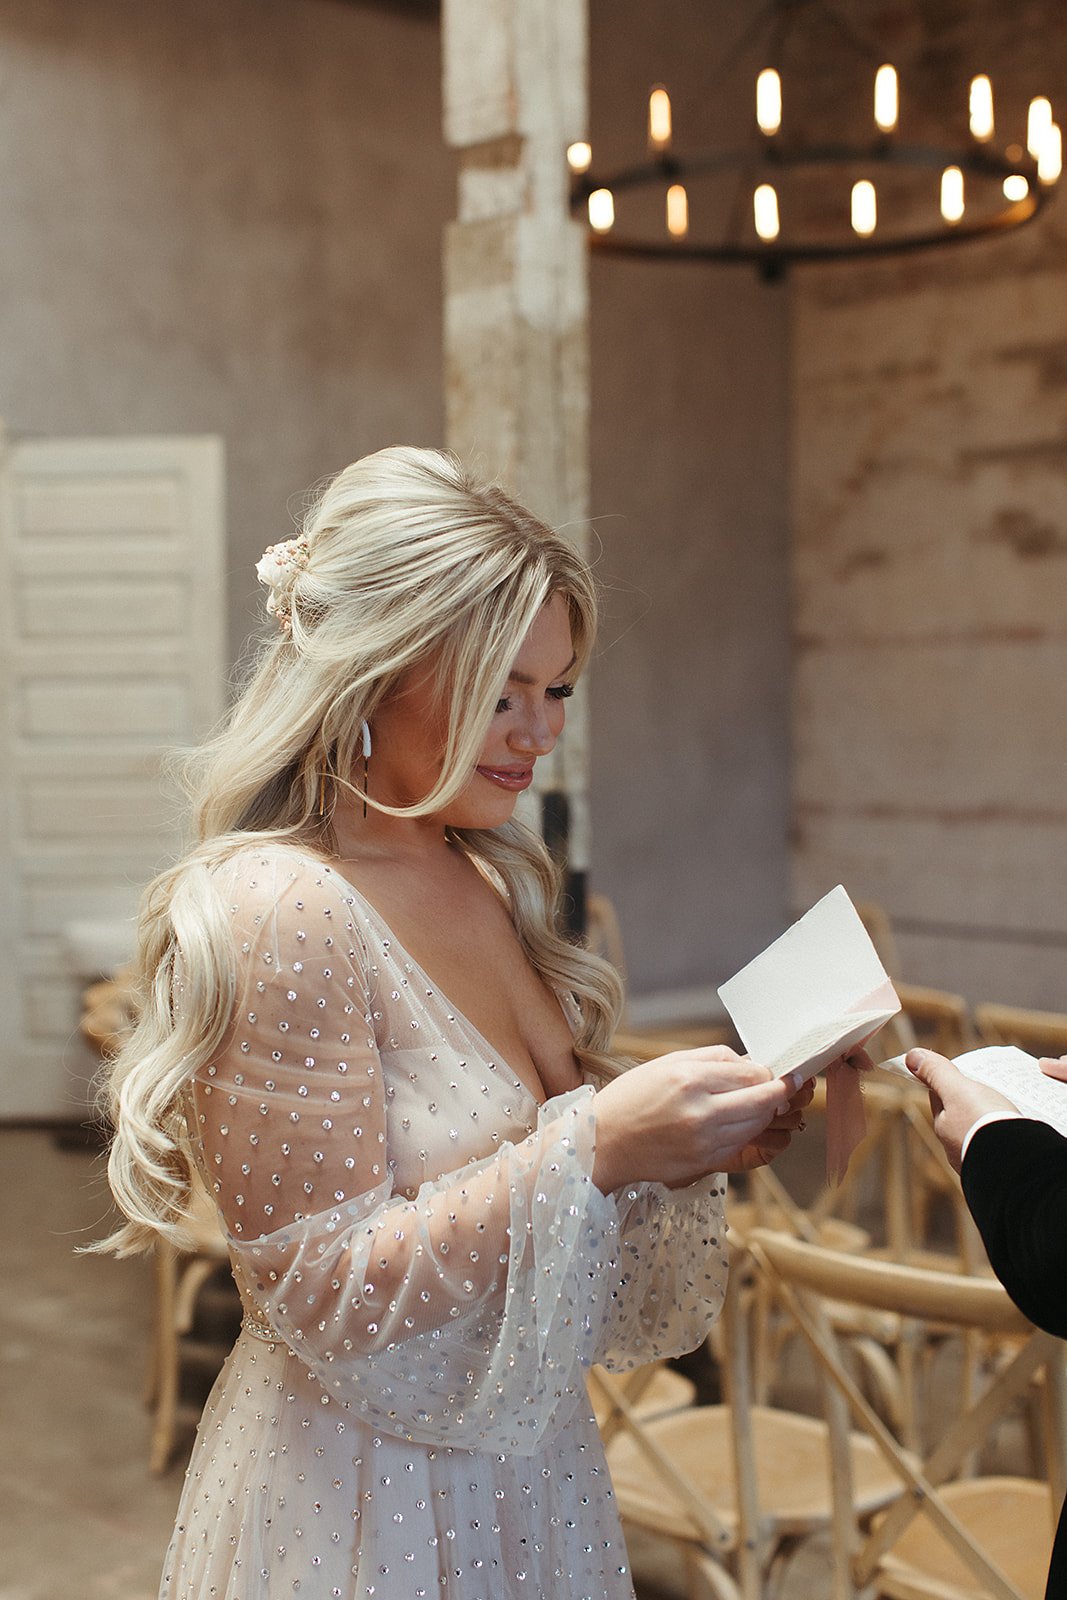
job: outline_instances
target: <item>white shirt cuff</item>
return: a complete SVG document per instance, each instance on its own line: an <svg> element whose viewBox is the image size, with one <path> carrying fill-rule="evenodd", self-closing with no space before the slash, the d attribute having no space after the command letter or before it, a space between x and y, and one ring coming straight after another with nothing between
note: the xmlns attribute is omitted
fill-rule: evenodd
<svg viewBox="0 0 1067 1600"><path fill-rule="evenodd" d="M988 1112L979 1117L968 1130L964 1138L961 1149L961 1164L966 1155L970 1142L977 1131L984 1125L998 1121L1019 1119L1022 1114L1018 1111L999 1110Z"/></svg>

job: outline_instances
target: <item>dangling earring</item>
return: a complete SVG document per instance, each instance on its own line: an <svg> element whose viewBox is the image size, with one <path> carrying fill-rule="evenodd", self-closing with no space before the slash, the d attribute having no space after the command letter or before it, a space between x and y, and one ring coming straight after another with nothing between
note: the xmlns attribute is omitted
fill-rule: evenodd
<svg viewBox="0 0 1067 1600"><path fill-rule="evenodd" d="M371 734L368 722L364 720L362 724L362 750L364 766L363 779L363 818L367 817L367 795L369 787L369 764L372 748Z"/></svg>

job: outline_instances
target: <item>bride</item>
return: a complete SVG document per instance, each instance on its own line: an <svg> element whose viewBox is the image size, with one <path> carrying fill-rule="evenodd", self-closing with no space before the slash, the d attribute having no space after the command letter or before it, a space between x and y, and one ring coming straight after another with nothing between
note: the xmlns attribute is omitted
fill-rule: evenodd
<svg viewBox="0 0 1067 1600"><path fill-rule="evenodd" d="M140 927L141 1020L111 1071L111 1184L126 1221L103 1247L131 1254L163 1235L177 1242L195 1170L219 1207L244 1308L242 1332L206 1404L161 1582L167 1600L370 1600L630 1597L633 1593L607 1469L582 1376L593 1361L623 1367L695 1348L720 1310L726 1277L722 1174L765 1162L786 1145L811 1089L790 1099L766 1069L721 1047L681 1051L624 1071L610 1049L621 996L615 973L556 929L557 875L541 843L513 818L517 798L562 733L568 696L593 647L596 598L579 554L501 490L474 480L451 455L397 447L356 462L327 485L299 536L269 549L257 568L276 627L225 726L189 763L200 844L146 891Z"/></svg>

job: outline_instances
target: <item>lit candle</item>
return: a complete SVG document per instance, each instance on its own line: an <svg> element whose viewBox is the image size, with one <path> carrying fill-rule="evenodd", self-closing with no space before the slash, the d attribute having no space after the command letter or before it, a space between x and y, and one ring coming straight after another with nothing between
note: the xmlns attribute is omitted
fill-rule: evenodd
<svg viewBox="0 0 1067 1600"><path fill-rule="evenodd" d="M1005 177L1002 187L1005 198L1014 203L1024 200L1029 192L1029 182L1023 174L1012 174Z"/></svg>
<svg viewBox="0 0 1067 1600"><path fill-rule="evenodd" d="M969 102L970 131L976 140L985 142L992 138L994 130L994 119L992 86L989 77L985 74L976 76L971 80Z"/></svg>
<svg viewBox="0 0 1067 1600"><path fill-rule="evenodd" d="M896 128L899 113L898 80L896 71L893 66L886 64L880 67L876 73L874 91L874 118L877 126L882 132L889 133Z"/></svg>
<svg viewBox="0 0 1067 1600"><path fill-rule="evenodd" d="M684 238L688 232L688 206L686 189L680 184L675 184L668 187L666 199L666 218L668 230L673 237Z"/></svg>
<svg viewBox="0 0 1067 1600"><path fill-rule="evenodd" d="M584 173L589 170L592 162L592 155L591 146L586 142L574 142L567 148L567 159L570 169L576 173Z"/></svg>
<svg viewBox="0 0 1067 1600"><path fill-rule="evenodd" d="M1043 140L1052 123L1052 110L1050 102L1046 97L1035 97L1029 104L1027 120L1027 148L1034 161L1039 158Z"/></svg>
<svg viewBox="0 0 1067 1600"><path fill-rule="evenodd" d="M942 174L940 189L940 210L945 221L954 225L962 219L964 212L964 182L962 170L956 166L945 168Z"/></svg>
<svg viewBox="0 0 1067 1600"><path fill-rule="evenodd" d="M656 87L650 92L648 118L648 137L649 147L655 152L664 152L669 149L672 135L671 107L669 95L664 87Z"/></svg>
<svg viewBox="0 0 1067 1600"><path fill-rule="evenodd" d="M607 232L612 228L615 218L612 192L605 187L592 191L588 198L588 212L590 225L596 232Z"/></svg>
<svg viewBox="0 0 1067 1600"><path fill-rule="evenodd" d="M782 100L781 81L779 73L774 68L765 68L758 74L756 90L756 113L758 126L765 135L773 135L780 129L782 117Z"/></svg>
<svg viewBox="0 0 1067 1600"><path fill-rule="evenodd" d="M1059 125L1053 122L1045 132L1038 158L1038 177L1043 184L1054 184L1060 177L1062 169L1062 137Z"/></svg>
<svg viewBox="0 0 1067 1600"><path fill-rule="evenodd" d="M778 203L776 192L771 184L761 184L755 189L753 199L754 222L757 235L764 240L769 241L778 238L780 229Z"/></svg>
<svg viewBox="0 0 1067 1600"><path fill-rule="evenodd" d="M851 224L855 232L862 236L869 236L875 231L877 220L877 206L874 186L869 180L860 180L853 185L851 196Z"/></svg>

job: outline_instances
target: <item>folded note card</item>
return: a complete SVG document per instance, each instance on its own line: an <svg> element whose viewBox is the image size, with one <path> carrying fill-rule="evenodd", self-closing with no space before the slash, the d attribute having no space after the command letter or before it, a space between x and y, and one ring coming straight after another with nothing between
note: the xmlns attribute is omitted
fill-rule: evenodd
<svg viewBox="0 0 1067 1600"><path fill-rule="evenodd" d="M846 889L838 885L759 955L717 991L751 1057L797 1087L866 1039L900 1010L900 1002Z"/></svg>

